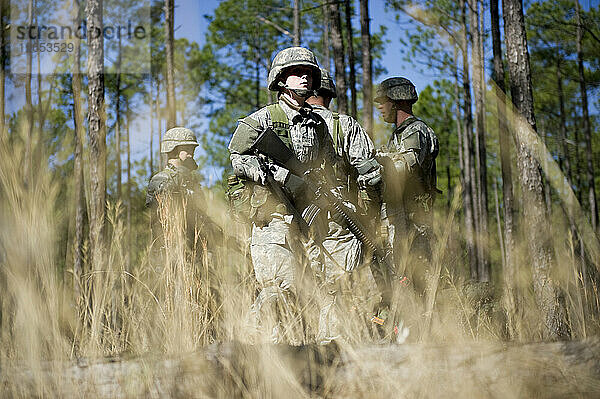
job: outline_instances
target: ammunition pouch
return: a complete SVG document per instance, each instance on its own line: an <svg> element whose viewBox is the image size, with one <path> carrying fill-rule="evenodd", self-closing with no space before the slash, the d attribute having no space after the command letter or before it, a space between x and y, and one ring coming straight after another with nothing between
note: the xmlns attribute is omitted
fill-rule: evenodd
<svg viewBox="0 0 600 399"><path fill-rule="evenodd" d="M227 188L226 195L231 210L235 217L240 220L246 222L250 219L252 206L251 205L250 200L252 193L252 188L255 183L252 182L242 177L234 175L230 175L227 180Z"/></svg>
<svg viewBox="0 0 600 399"><path fill-rule="evenodd" d="M250 200L251 211L250 212L250 220L259 226L263 226L269 223L272 218L272 214L276 212L283 214L286 214L286 209L284 204L277 200L273 194L270 191L268 187L257 184L255 184L253 188Z"/></svg>
<svg viewBox="0 0 600 399"><path fill-rule="evenodd" d="M303 179L294 174L290 172L287 177L284 184L283 188L295 199L299 197L303 194L306 185Z"/></svg>
<svg viewBox="0 0 600 399"><path fill-rule="evenodd" d="M263 129L256 120L249 117L239 120L239 123L233 135L228 147L230 152L234 153L243 154L249 151Z"/></svg>

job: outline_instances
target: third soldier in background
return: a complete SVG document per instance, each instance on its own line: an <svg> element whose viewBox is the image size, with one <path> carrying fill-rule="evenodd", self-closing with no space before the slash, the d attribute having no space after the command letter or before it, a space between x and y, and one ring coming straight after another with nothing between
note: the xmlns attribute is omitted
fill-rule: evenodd
<svg viewBox="0 0 600 399"><path fill-rule="evenodd" d="M407 274L412 275L417 291L423 293L424 274L431 257L432 217L432 208L435 197L438 192L436 185L436 160L439 150L438 140L432 129L424 122L413 115L412 105L419 99L415 87L410 80L402 77L392 77L383 81L377 89L375 100L385 122L394 123L395 128L388 141L386 148L378 154L385 169L385 182L384 203L382 207L382 219L388 226L388 239L394 253L394 262L400 273L407 269Z"/></svg>
<svg viewBox="0 0 600 399"><path fill-rule="evenodd" d="M321 84L315 95L307 99L314 112L323 118L326 124L337 154L341 161L336 164L335 174L338 190L346 201L347 206L356 210L356 205L359 205L361 213L368 215L370 220L374 220L379 212L382 180L382 168L376 160L373 142L357 121L350 116L330 111L328 108L332 99L337 97L335 85L327 70L321 69ZM328 299L321 310L319 325L319 342L325 342L338 338L346 339L354 334L348 334L353 326L348 317L347 310L352 307L351 303L340 304L341 301L362 302L357 291L361 288L369 289L366 285L350 284L350 280L361 281L357 277L358 267L365 261L362 243L349 231L345 222L330 214L328 235L322 243L335 259L338 265L325 258ZM358 304L363 310L371 307L366 304ZM340 291L348 291L342 296ZM339 271L340 266L345 269ZM371 280L371 287L375 284ZM345 316L341 309L346 311Z"/></svg>

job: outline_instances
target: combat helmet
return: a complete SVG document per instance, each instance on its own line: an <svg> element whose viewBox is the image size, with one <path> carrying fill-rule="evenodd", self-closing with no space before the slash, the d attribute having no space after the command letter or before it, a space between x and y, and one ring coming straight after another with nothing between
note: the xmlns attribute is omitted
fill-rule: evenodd
<svg viewBox="0 0 600 399"><path fill-rule="evenodd" d="M321 74L321 81L319 91L326 92L329 97L333 98L337 98L336 88L335 84L330 74L326 69L320 68Z"/></svg>
<svg viewBox="0 0 600 399"><path fill-rule="evenodd" d="M377 88L375 99L376 102L385 102L385 96L392 100L398 100L409 101L413 103L417 101L418 97L416 89L412 82L408 79L401 77L393 77L384 80Z"/></svg>
<svg viewBox="0 0 600 399"><path fill-rule="evenodd" d="M310 50L302 47L290 47L282 50L274 57L268 77L268 89L272 91L279 91L278 83L280 82L283 72L287 69L291 67L300 65L309 67L313 71L312 78L312 90L316 90L320 87L321 77L321 72L314 55Z"/></svg>
<svg viewBox="0 0 600 399"><path fill-rule="evenodd" d="M174 127L166 131L162 139L160 153L168 153L174 150L176 146L185 145L193 145L198 146L198 142L196 137L194 133L189 129L184 127Z"/></svg>

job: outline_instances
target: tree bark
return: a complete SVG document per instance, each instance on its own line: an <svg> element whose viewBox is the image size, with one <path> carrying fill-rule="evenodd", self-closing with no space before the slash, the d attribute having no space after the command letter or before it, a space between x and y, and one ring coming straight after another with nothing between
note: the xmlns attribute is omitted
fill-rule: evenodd
<svg viewBox="0 0 600 399"><path fill-rule="evenodd" d="M595 190L594 168L593 161L592 136L588 105L586 81L584 73L582 39L583 35L579 0L575 0L577 25L577 55L578 71L581 94L581 101L584 130L584 139L586 147L586 177L588 189L588 197L590 212L590 216L594 232L598 232L598 215L597 202Z"/></svg>
<svg viewBox="0 0 600 399"><path fill-rule="evenodd" d="M149 92L150 100L150 133L149 156L149 175L150 177L154 175L154 171L153 167L154 163L153 158L154 158L153 149L154 126L154 113L152 97L152 85L150 80L150 88Z"/></svg>
<svg viewBox="0 0 600 399"><path fill-rule="evenodd" d="M338 113L346 114L348 109L347 92L347 86L345 74L344 53L344 46L342 38L341 17L340 18L339 4L336 2L332 2L328 4L329 10L329 17L331 24L331 34L334 60L337 91L337 97Z"/></svg>
<svg viewBox="0 0 600 399"><path fill-rule="evenodd" d="M6 49L7 44L6 35L6 31L4 28L8 22L4 20L10 17L9 16L8 1L4 1L0 3L0 76L0 137L4 137L5 131L5 100L6 73L7 57L8 57Z"/></svg>
<svg viewBox="0 0 600 399"><path fill-rule="evenodd" d="M322 10L323 18L323 36L324 60L323 64L325 68L329 71L331 71L331 61L330 46L331 48L330 38L329 25L330 25L328 12L327 5L327 0L323 0Z"/></svg>
<svg viewBox="0 0 600 399"><path fill-rule="evenodd" d="M468 45L466 15L466 6L464 0L460 0L459 5L462 11L462 57L463 79L463 116L464 120L463 131L463 155L464 177L463 185L466 234L466 241L471 277L474 280L478 280L478 264L477 249L475 235L477 230L476 215L476 193L474 189L474 184L476 180L473 162L473 146L472 142L473 128L469 74Z"/></svg>
<svg viewBox="0 0 600 399"><path fill-rule="evenodd" d="M350 0L345 0L345 13L347 41L349 72L349 83L351 95L350 108L351 115L353 118L357 118L357 105L356 82L355 59L353 44L353 31L351 18L352 16L352 12Z"/></svg>
<svg viewBox="0 0 600 399"><path fill-rule="evenodd" d="M127 270L131 270L131 260L132 238L131 211L132 213L131 194L131 157L130 134L130 125L131 115L128 101L126 104L126 135L127 169L126 201L127 234L126 263Z"/></svg>
<svg viewBox="0 0 600 399"><path fill-rule="evenodd" d="M73 116L75 129L74 152L74 182L73 186L74 194L75 216L75 230L73 260L73 274L72 278L74 294L74 298L80 303L82 291L81 278L84 266L83 261L84 229L84 191L83 168L83 151L84 129L83 116L81 103L82 99L81 93L82 79L80 67L81 57L81 50L80 39L77 35L74 40L74 50L75 58L73 67L72 84L73 106ZM80 9L79 0L74 0L73 3L77 23L81 23L79 19Z"/></svg>
<svg viewBox="0 0 600 399"><path fill-rule="evenodd" d="M28 35L28 45L26 59L25 95L26 121L27 122L26 129L26 141L25 148L26 154L25 175L29 180L31 179L30 175L32 166L32 146L34 122L34 114L32 99L32 52L33 44L30 35ZM33 26L33 13L34 7L33 0L28 0L28 22L29 26Z"/></svg>
<svg viewBox="0 0 600 399"><path fill-rule="evenodd" d="M373 95L372 72L371 39L370 30L369 3L368 0L360 0L361 41L362 45L362 65L363 111L363 125L367 133L373 138Z"/></svg>
<svg viewBox="0 0 600 399"><path fill-rule="evenodd" d="M499 204L498 192L496 183L494 181L493 185L495 204L495 213L498 231L498 235L500 247L501 255L501 260L503 269L507 268L506 267L506 263L505 248L503 236L502 231L502 224L500 215Z"/></svg>
<svg viewBox="0 0 600 399"><path fill-rule="evenodd" d="M533 283L534 292L544 323L542 332L545 338L552 339L564 338L569 336L564 300L550 274L553 263L551 243L544 205L543 183L539 162L534 156L527 143L535 141L530 136L536 134L536 125L534 113L530 65L522 4L522 0L503 0L504 25L512 101L523 120L517 117L515 138L524 212L524 228L531 258Z"/></svg>
<svg viewBox="0 0 600 399"><path fill-rule="evenodd" d="M157 79L156 84L155 110L157 122L158 134L158 145L159 149L158 168L160 171L163 167L163 161L160 150L162 143L161 117L160 110L160 81Z"/></svg>
<svg viewBox="0 0 600 399"><path fill-rule="evenodd" d="M102 0L88 0L86 4L86 14L89 33L88 39L88 129L90 156L90 216L90 243L92 250L92 263L94 270L103 266L103 259L105 224L106 182L106 143L104 99L105 86L104 81L104 66L103 35L101 34L103 25Z"/></svg>
<svg viewBox="0 0 600 399"><path fill-rule="evenodd" d="M116 66L116 108L115 112L116 116L115 127L115 143L116 169L117 195L117 199L122 199L122 176L121 143L121 133L120 129L121 113L120 102L121 104L121 70L120 72L121 64L121 38L119 34L118 42Z"/></svg>
<svg viewBox="0 0 600 399"><path fill-rule="evenodd" d="M515 285L516 281L514 255L515 248L514 231L514 215L513 206L514 200L512 182L512 164L510 150L510 134L506 122L505 72L502 57L501 41L499 21L499 7L498 0L490 0L491 30L494 63L493 78L496 85L496 105L498 117L498 126L503 196L504 236L504 249L503 270L505 311L507 315L509 337L515 338L517 333L513 319L516 311L515 298Z"/></svg>
<svg viewBox="0 0 600 399"><path fill-rule="evenodd" d="M476 187L477 195L475 196L476 204L474 207L477 213L478 227L476 232L478 264L477 280L483 282L488 282L490 279L490 270L488 250L488 242L489 238L488 227L487 182L486 153L485 142L485 113L483 97L482 64L481 33L479 25L479 17L478 6L479 0L471 0L468 2L469 8L472 56L472 72L473 90L475 98L475 155Z"/></svg>
<svg viewBox="0 0 600 399"><path fill-rule="evenodd" d="M560 49L556 49L558 54L557 59L556 71L557 75L557 90L559 106L559 118L560 122L559 135L560 149L559 164L566 177L570 187L572 187L572 181L571 168L567 138L566 116L562 72L562 59L560 55Z"/></svg>
<svg viewBox="0 0 600 399"><path fill-rule="evenodd" d="M175 93L174 70L174 0L165 0L165 25L166 29L165 42L166 66L167 103L167 123L166 130L176 126L176 106Z"/></svg>
<svg viewBox="0 0 600 399"><path fill-rule="evenodd" d="M300 10L300 6L299 4L300 0L293 0L293 16L294 26L293 45L296 46L300 46L301 44L301 27Z"/></svg>

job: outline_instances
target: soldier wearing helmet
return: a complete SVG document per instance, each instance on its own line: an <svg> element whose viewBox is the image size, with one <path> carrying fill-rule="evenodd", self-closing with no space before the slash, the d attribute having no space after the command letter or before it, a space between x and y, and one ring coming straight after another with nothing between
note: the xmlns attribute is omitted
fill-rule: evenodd
<svg viewBox="0 0 600 399"><path fill-rule="evenodd" d="M205 215L206 203L201 188L199 177L194 171L198 166L193 158L198 142L195 135L190 129L182 127L174 127L165 132L161 144L160 152L167 156L167 166L152 177L147 188L146 207L152 209L152 227L153 235L157 238L162 239L162 231L161 220L174 216L179 212L185 216L186 239L189 245L199 253L198 238L205 238L209 235L214 236L215 231L220 229ZM212 234L206 234L209 229ZM203 232L200 236L197 232Z"/></svg>
<svg viewBox="0 0 600 399"><path fill-rule="evenodd" d="M277 93L277 102L263 108L240 120L229 144L230 158L236 179L244 181L243 187L237 190L250 190L246 204L252 227L250 251L256 277L261 288L252 310L256 327L271 335L275 342L285 337L290 343L300 343L305 340L301 315L293 308L301 308L297 301L304 301L306 296L299 292L302 286L298 281L303 274L305 261L314 271L322 269L322 255L311 240L299 236L291 214L287 208L266 185L266 173L271 174L275 181L296 198L304 198L303 186L294 179L289 170L256 155L248 151L256 138L266 128L271 128L294 153L300 162L310 169L335 164L336 157L331 138L327 133L323 120L315 114L306 100L320 86L321 72L314 55L310 50L300 47L290 47L279 52L273 59L267 82L268 89ZM283 325L283 319L297 320L296 324Z"/></svg>
<svg viewBox="0 0 600 399"><path fill-rule="evenodd" d="M410 248L410 254L427 262L431 257L430 239L432 235L431 228L432 207L435 196L438 192L436 185L436 160L439 150L438 140L432 129L424 122L413 115L412 107L418 98L415 87L410 80L402 77L393 77L385 80L377 88L375 101L386 122L395 124L395 128L388 141L387 148L379 154L385 169L385 180L384 205L382 209L382 217L388 225L389 240L394 252L394 258L398 266L403 256L401 248Z"/></svg>
<svg viewBox="0 0 600 399"><path fill-rule="evenodd" d="M186 182L192 178L191 172L198 168L193 158L194 152L198 144L195 134L189 129L182 127L175 127L170 129L165 133L161 143L160 152L166 155L167 159L167 164L164 170L158 173L151 178L147 191L146 202L146 207L156 206L158 198L161 194L179 190L178 186Z"/></svg>
<svg viewBox="0 0 600 399"><path fill-rule="evenodd" d="M380 193L382 182L382 168L376 160L373 142L358 122L350 116L328 110L332 99L337 97L335 84L328 71L321 68L321 86L307 101L313 108L314 112L321 116L326 124L337 154L340 159L335 171L339 189L345 198L352 203L345 203L352 208L358 208L368 216L367 220L375 220L378 215L380 204ZM319 342L325 342L339 336L344 336L336 304L345 299L340 296L340 289L350 282L349 274L358 271L358 267L364 260L363 245L348 229L345 224L337 221L332 217L329 221L329 231L323 244L343 269L339 270L326 256L325 260L329 299L321 310L319 328ZM355 284L346 291L358 296L358 290L365 287ZM360 281L354 273L352 281Z"/></svg>

